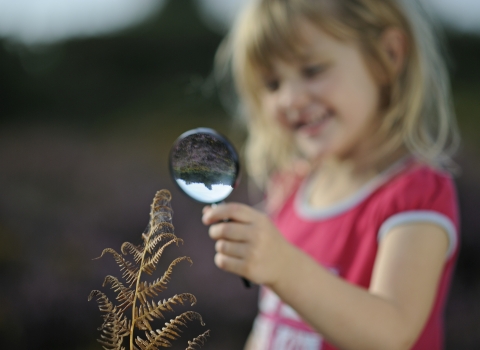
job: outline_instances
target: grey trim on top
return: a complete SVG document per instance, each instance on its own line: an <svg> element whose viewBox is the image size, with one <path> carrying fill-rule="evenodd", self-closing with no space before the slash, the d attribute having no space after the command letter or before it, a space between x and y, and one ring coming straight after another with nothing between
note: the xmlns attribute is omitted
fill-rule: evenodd
<svg viewBox="0 0 480 350"><path fill-rule="evenodd" d="M310 220L317 220L330 218L343 213L358 205L378 188L385 183L392 177L400 172L412 158L409 154L396 162L387 169L370 180L355 193L351 196L327 208L315 208L310 206L308 202L308 198L307 194L310 192L313 185L311 179L307 179L300 187L295 197L295 201L294 203L296 211L300 217Z"/></svg>
<svg viewBox="0 0 480 350"><path fill-rule="evenodd" d="M456 249L458 244L457 231L451 219L443 214L434 211L426 210L414 210L412 211L407 211L396 214L387 219L380 227L377 238L379 243L390 230L399 225L415 223L431 223L437 225L445 231L449 239L449 245L446 256L448 260Z"/></svg>

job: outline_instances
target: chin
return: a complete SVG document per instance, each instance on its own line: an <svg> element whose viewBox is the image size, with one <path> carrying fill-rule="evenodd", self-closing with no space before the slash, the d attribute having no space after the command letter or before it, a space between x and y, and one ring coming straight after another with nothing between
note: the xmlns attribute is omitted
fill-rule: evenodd
<svg viewBox="0 0 480 350"><path fill-rule="evenodd" d="M312 161L316 161L316 160L331 156L331 151L330 147L323 142L313 142L303 139L297 139L297 147L300 152L307 160Z"/></svg>
<svg viewBox="0 0 480 350"><path fill-rule="evenodd" d="M307 160L311 163L317 163L322 161L325 159L330 158L335 155L333 155L327 150L321 150L318 149L314 150L302 150L302 154L305 158Z"/></svg>

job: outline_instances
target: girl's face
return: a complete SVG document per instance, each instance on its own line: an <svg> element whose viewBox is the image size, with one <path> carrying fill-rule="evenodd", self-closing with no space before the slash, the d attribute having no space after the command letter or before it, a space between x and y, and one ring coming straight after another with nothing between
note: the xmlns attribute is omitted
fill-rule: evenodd
<svg viewBox="0 0 480 350"><path fill-rule="evenodd" d="M369 150L369 142L378 125L380 89L367 66L358 47L351 43L339 41L304 20L300 29L305 39L304 53L296 59L287 62L279 59L273 61L271 72L263 75L264 88L261 96L262 105L267 116L270 116L293 134L297 147L308 158L312 160L331 156L341 158L351 157Z"/></svg>

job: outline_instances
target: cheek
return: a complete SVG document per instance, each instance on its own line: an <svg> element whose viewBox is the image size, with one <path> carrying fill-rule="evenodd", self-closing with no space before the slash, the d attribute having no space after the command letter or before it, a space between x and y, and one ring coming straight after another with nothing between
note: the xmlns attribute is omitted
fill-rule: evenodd
<svg viewBox="0 0 480 350"><path fill-rule="evenodd" d="M274 99L271 97L264 97L263 100L263 110L266 117L268 117L268 119L273 121L273 120L277 119L275 103Z"/></svg>
<svg viewBox="0 0 480 350"><path fill-rule="evenodd" d="M352 87L344 90L345 94L342 96L338 96L338 101L337 105L339 109L337 123L338 121L341 130L347 138L358 136L358 135L366 137L373 127L377 123L379 112L379 97L378 90L365 84L364 89Z"/></svg>
<svg viewBox="0 0 480 350"><path fill-rule="evenodd" d="M273 96L264 96L262 100L263 101L262 106L262 110L263 114L266 118L268 123L276 124L284 128L288 128L288 124L286 119L284 115L280 112L276 98Z"/></svg>
<svg viewBox="0 0 480 350"><path fill-rule="evenodd" d="M380 87L371 79L358 80L362 83L350 87L348 96L351 96L350 112L352 116L356 117L356 124L364 127L371 123L377 116L380 110Z"/></svg>

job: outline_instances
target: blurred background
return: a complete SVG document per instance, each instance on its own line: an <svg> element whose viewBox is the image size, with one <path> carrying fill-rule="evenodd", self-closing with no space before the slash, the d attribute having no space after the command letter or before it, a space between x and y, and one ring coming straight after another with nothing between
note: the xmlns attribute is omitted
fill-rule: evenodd
<svg viewBox="0 0 480 350"><path fill-rule="evenodd" d="M199 301L194 307L178 308L178 312L190 309L202 313L206 327L191 323L174 349L186 349L186 341L208 328L212 334L204 349L241 349L256 312L257 288L245 289L240 279L219 271L213 264L214 247L200 221L202 205L194 202L178 191L168 175L168 152L175 139L184 131L201 126L214 128L227 135L240 150L245 135L222 105L211 79L213 57L222 38L242 4L242 0L0 0L0 344L3 349L100 349L98 327L102 323L96 302L86 302L91 289L101 289L114 299L109 290L101 287L105 275L121 275L111 256L92 261L106 246L119 250L124 240L140 244L140 235L148 220L149 207L156 191L165 188L172 191L175 233L186 241L183 246L170 248L159 263L160 274L178 256L190 255L194 264L179 264L162 299L184 292L193 293ZM424 0L430 11L440 18L445 28L456 111L463 136L463 144L457 160L463 171L456 178L461 206L463 240L456 274L447 309L447 349L480 349L480 216L477 212L480 207L480 6L479 0ZM258 195L249 195L247 177L243 176L240 186L229 199L253 204L260 200Z"/></svg>

